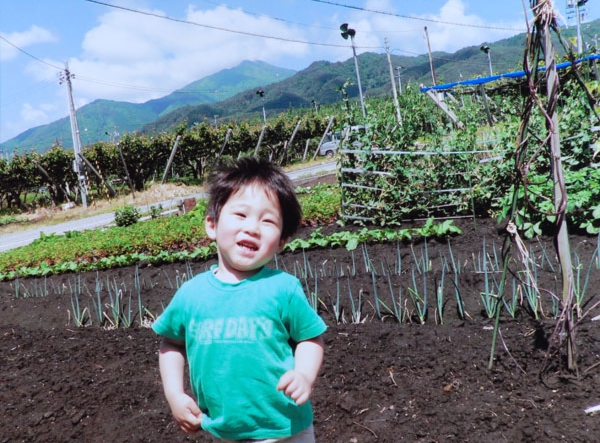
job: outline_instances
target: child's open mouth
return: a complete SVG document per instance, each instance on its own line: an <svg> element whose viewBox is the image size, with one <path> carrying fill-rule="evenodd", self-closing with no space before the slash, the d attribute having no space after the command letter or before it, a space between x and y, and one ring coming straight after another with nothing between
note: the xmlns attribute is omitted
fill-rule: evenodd
<svg viewBox="0 0 600 443"><path fill-rule="evenodd" d="M255 244L247 242L240 242L239 241L238 246L245 250L252 251L257 251L258 249L258 248Z"/></svg>

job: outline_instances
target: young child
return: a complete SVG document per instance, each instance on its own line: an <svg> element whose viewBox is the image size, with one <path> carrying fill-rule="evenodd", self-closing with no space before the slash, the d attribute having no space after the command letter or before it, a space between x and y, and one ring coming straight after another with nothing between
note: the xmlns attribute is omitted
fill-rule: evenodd
<svg viewBox="0 0 600 443"><path fill-rule="evenodd" d="M217 243L218 264L182 285L166 308L153 325L153 330L163 337L160 348L159 365L165 394L175 420L185 433L194 433L201 428L212 434L216 441L246 441L299 443L314 442L313 415L309 399L322 362L324 350L322 335L326 329L325 323L310 306L299 281L285 272L265 267L296 231L301 220L301 209L292 185L285 174L265 160L245 156L230 166L222 168L210 179L209 200L205 222L207 235ZM188 359L193 398L184 392L184 370Z"/></svg>

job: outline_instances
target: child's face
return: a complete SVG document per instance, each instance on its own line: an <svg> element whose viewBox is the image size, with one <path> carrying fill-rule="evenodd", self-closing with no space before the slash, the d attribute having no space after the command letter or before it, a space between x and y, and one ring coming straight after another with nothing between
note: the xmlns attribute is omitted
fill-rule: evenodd
<svg viewBox="0 0 600 443"><path fill-rule="evenodd" d="M207 217L205 222L207 235L217 243L219 262L217 275L220 280L232 282L240 281L253 275L272 259L285 243L285 239L281 239L283 221L280 206L275 196L270 194L261 186L252 185L247 186L232 194L221 210L218 221L214 221L211 217Z"/></svg>

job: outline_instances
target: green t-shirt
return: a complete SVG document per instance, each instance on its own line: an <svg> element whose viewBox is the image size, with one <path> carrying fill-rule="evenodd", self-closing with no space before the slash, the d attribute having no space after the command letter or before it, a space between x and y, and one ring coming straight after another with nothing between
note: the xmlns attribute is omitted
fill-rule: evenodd
<svg viewBox="0 0 600 443"><path fill-rule="evenodd" d="M288 370L294 368L293 349L289 342L299 342L317 337L327 329L325 323L310 306L298 279L285 272L264 268L250 278L234 284L221 282L215 276L211 269L183 284L164 311L152 326L156 333L175 340L185 341L192 389L200 408L205 415L202 422L203 428L218 437L229 439L252 439L281 438L293 435L307 428L313 421L312 407L309 402L299 406L276 387L280 377Z"/></svg>

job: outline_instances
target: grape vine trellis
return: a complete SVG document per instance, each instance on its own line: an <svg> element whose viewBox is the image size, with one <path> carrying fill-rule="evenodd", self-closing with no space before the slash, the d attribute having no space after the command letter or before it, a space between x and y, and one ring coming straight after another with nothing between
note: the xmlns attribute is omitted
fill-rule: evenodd
<svg viewBox="0 0 600 443"><path fill-rule="evenodd" d="M407 94L402 95L403 125L397 125L389 108L370 109L366 122L367 132L359 139L361 146L346 144L340 155L340 179L342 187L342 215L348 220L381 224L400 224L404 220L418 217L496 214L507 221L507 229L513 236L506 244L515 246L516 254L511 256L506 249L503 283L509 266L529 270L519 235L531 236L542 233L542 228L555 234L562 275L562 294L553 295L563 308L548 350L548 357L566 352L569 370L576 372L575 326L584 314L574 304L573 268L568 240L567 224L594 234L599 234L600 197L599 170L592 161L599 149L595 147L593 127L599 125L594 96L586 87L581 71L585 66L574 62L576 58L571 54L571 67L559 78L551 33L555 32L561 41L552 4L548 0L530 1L535 18L528 37L524 63L526 78L523 84L513 86L515 96L509 101L502 96L493 106L500 118L494 120L493 136L482 143L481 127L490 122L487 109L471 100L454 110L461 125L460 129L431 103ZM497 320L503 303L498 303ZM489 360L493 365L494 345ZM562 80L569 86L559 88ZM567 189L574 198L567 199ZM597 78L589 84L599 85ZM511 84L503 83L504 91ZM502 296L503 282L498 293ZM524 91L524 100L518 96Z"/></svg>
<svg viewBox="0 0 600 443"><path fill-rule="evenodd" d="M526 205L533 211L544 212L547 217L554 222L554 237L560 264L562 283L562 296L555 295L556 299L562 301L562 309L546 355L561 354L562 349L566 347L567 367L572 372L577 372L577 361L575 333L576 324L574 294L574 279L566 216L568 196L563 165L558 108L561 93L560 82L556 67L555 50L551 37L552 31L560 35L553 6L549 0L530 0L531 8L534 14L534 20L528 38L524 61L529 93L525 101L515 157L515 182L511 214L507 227L511 241L508 246L514 245L519 252L521 243L515 226L519 205ZM548 196L542 195L531 197L535 192L530 186L529 169L533 163L542 163L547 165L548 181L552 182L552 194ZM539 133L539 125L534 132L532 122L537 117L543 121L544 130ZM580 85L585 86L578 73L576 65L573 65L574 75ZM527 257L522 254L517 254L524 268L528 266ZM536 207L534 201L547 201L545 208ZM506 252L503 283L510 257ZM593 106L589 106L597 121L598 117L595 113ZM540 90L546 90L545 97L540 94ZM499 314L496 318L496 332L497 332ZM518 195L524 195L525 199L520 199ZM544 70L537 69L543 64ZM519 188L523 189L523 193L519 194Z"/></svg>

